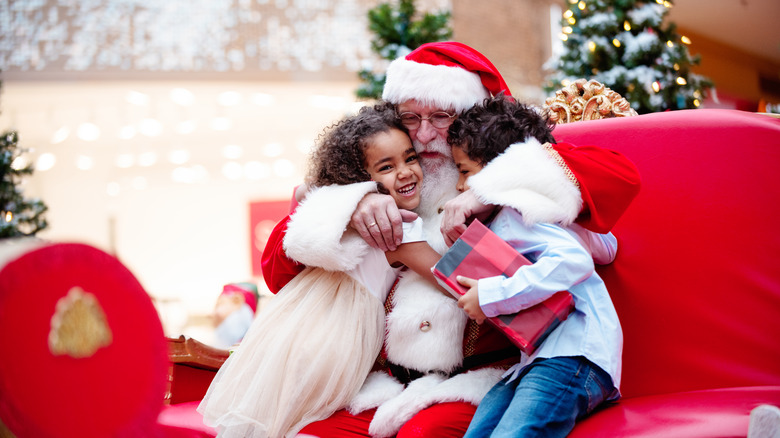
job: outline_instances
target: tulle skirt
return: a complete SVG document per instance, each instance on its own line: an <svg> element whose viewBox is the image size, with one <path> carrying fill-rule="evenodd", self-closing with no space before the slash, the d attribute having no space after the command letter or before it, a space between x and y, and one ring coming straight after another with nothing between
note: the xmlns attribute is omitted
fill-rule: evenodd
<svg viewBox="0 0 780 438"><path fill-rule="evenodd" d="M240 345L219 370L198 409L207 424L216 428L220 437L252 437L263 438L291 437L309 423L327 418L335 411L344 407L358 392L376 359L383 341L384 327L384 305L354 279L341 272L330 272L317 268L306 268L272 299L258 315Z"/></svg>

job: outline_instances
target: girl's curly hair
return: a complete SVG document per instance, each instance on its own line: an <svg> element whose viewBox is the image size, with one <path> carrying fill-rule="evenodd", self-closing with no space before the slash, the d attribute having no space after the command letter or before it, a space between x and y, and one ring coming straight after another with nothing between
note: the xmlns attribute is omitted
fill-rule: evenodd
<svg viewBox="0 0 780 438"><path fill-rule="evenodd" d="M448 131L448 143L453 146L462 147L470 159L484 165L502 153L512 144L525 141L529 137L535 138L541 143L549 142L555 143L552 131L554 126L547 112L540 113L532 107L519 102L511 96L506 96L502 93L494 97L485 99L480 105L476 105L463 113L453 122Z"/></svg>
<svg viewBox="0 0 780 438"><path fill-rule="evenodd" d="M393 105L388 103L380 103L375 105L362 107L356 115L347 117L332 125L325 128L318 138L316 147L309 156L308 169L306 181L310 186L322 186L335 184L344 185L359 182L368 181L372 178L365 169L365 148L372 137L376 134L394 129L398 129L407 133L397 116Z"/></svg>

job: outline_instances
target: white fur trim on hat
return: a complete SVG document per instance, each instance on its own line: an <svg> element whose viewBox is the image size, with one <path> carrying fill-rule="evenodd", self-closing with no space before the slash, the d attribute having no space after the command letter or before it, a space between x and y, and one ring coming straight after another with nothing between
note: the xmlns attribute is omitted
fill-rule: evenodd
<svg viewBox="0 0 780 438"><path fill-rule="evenodd" d="M484 203L511 207L517 210L522 214L524 222L528 225L536 223L556 223L566 226L574 221L581 210L582 202L580 191L542 145L536 139L530 138L523 143L514 143L502 154L491 161L477 174L470 177L467 182L474 194Z"/></svg>
<svg viewBox="0 0 780 438"><path fill-rule="evenodd" d="M355 230L347 228L358 202L367 194L376 191L376 182L363 182L347 185L332 185L312 189L291 216L283 244L287 256L307 266L314 266L333 271L345 271L355 268L370 248Z"/></svg>
<svg viewBox="0 0 780 438"><path fill-rule="evenodd" d="M419 104L434 106L443 110L453 110L459 113L466 110L490 96L488 91L481 82L479 75L460 67L454 67L443 65L433 65L415 62L401 57L391 62L387 70L386 79L382 97L386 101L397 104L412 100L416 100Z"/></svg>

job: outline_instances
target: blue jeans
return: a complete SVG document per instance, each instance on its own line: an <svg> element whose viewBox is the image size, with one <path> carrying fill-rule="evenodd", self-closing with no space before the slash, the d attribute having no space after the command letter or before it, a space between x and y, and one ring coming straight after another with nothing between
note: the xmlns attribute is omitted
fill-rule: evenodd
<svg viewBox="0 0 780 438"><path fill-rule="evenodd" d="M610 376L600 368L583 357L556 357L547 359L538 359L524 369L518 378L509 383L510 376L496 384L481 401L464 438L491 437L495 438L544 437L565 437L573 428L576 421L588 415L612 394L614 389Z"/></svg>

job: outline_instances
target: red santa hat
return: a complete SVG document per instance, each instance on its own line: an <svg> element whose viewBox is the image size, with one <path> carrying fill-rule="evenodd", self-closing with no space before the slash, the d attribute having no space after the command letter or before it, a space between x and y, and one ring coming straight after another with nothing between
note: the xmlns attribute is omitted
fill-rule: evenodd
<svg viewBox="0 0 780 438"><path fill-rule="evenodd" d="M474 49L462 43L449 41L429 43L420 46L405 57L396 59L389 65L382 98L387 101L395 104L413 99L424 105L430 105L447 110L463 111L486 98L504 91L504 95L511 95L507 85L495 66L483 55Z"/></svg>
<svg viewBox="0 0 780 438"><path fill-rule="evenodd" d="M243 296L246 303L256 314L258 297L258 289L254 284L246 282L239 283L233 283L225 285L220 295L235 293L237 293Z"/></svg>

